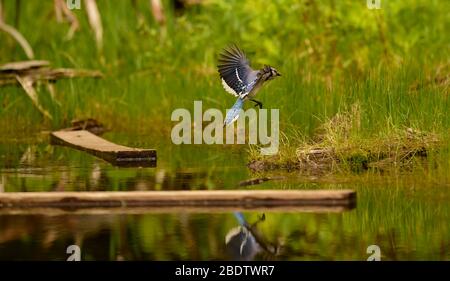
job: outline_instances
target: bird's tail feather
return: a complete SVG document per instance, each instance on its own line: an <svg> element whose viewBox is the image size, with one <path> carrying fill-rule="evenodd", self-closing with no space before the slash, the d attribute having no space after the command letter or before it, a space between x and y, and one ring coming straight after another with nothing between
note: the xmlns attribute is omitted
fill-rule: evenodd
<svg viewBox="0 0 450 281"><path fill-rule="evenodd" d="M243 108L244 100L240 98L239 97L233 106L227 113L224 124L224 126L226 126L232 123L236 120L238 119L240 110Z"/></svg>
<svg viewBox="0 0 450 281"><path fill-rule="evenodd" d="M246 221L243 214L241 212L235 211L237 212L233 212L234 215L238 221L240 225L245 225L246 223Z"/></svg>

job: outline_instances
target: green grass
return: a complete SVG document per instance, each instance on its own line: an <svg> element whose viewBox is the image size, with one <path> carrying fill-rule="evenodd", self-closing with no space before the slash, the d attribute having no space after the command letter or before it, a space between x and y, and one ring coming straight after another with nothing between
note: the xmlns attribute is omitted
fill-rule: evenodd
<svg viewBox="0 0 450 281"><path fill-rule="evenodd" d="M361 128L364 114L359 103L355 103L347 111L339 112L333 117L318 127L312 139L300 138L293 142L289 142L289 137L285 136L282 143L281 151L276 155L268 157L261 155L257 147L251 147L249 157L251 162L250 167L256 170L292 169L315 173L336 172L360 172L372 169L384 172L394 169L410 169L417 164L421 165L425 163L424 159L434 154L441 155L448 146L448 142L444 141L443 137L436 133L420 131L409 127L399 128L390 124L387 120L385 129L369 135Z"/></svg>
<svg viewBox="0 0 450 281"><path fill-rule="evenodd" d="M246 50L256 68L266 62L283 72L283 79L276 80L263 91L260 98L267 107L280 108L284 131L294 126L307 136L311 136L320 121L357 101L364 112L362 133L371 133L386 129L386 121L397 127L405 125L426 130L448 130L449 123L448 78L448 16L444 11L448 4L437 1L388 2L378 11L368 10L363 2L337 1L302 3L295 1L256 2L232 1L208 1L203 5L191 8L183 16L175 17L168 1L164 3L168 14L167 27L161 28L153 22L145 2L138 5L146 20L140 26L130 2L99 1L104 31L104 49L97 50L83 10L75 11L81 23L81 29L70 42L64 39L69 26L57 23L52 16L52 3L23 3L20 13L19 29L30 42L38 59L48 59L56 66L99 69L107 76L101 81L85 79L58 82L56 88L61 107L51 100L43 87L40 95L42 102L56 118L51 122L43 120L20 90L15 88L1 88L0 122L2 133L36 131L64 126L73 118L94 117L117 129L150 132L156 127L166 133L170 131L170 112L177 107L192 107L192 100L201 99L210 107L228 108L234 100L221 89L215 68L217 54L227 43L236 42ZM14 41L1 32L0 62L25 59L24 54ZM13 1L5 1L6 21L12 21L15 14ZM409 90L417 84L417 90Z"/></svg>

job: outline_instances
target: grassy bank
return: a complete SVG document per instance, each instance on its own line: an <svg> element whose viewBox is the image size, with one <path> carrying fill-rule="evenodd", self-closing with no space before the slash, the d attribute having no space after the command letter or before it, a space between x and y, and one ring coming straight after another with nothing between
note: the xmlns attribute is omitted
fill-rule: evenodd
<svg viewBox="0 0 450 281"><path fill-rule="evenodd" d="M328 120L318 127L312 138L304 138L299 133L297 139L285 136L282 143L280 153L273 156L263 156L257 147L251 147L249 156L250 160L249 167L256 171L279 170L298 170L309 173L320 174L338 172L360 172L368 170L374 170L382 172L397 170L411 170L416 164L423 165L428 165L427 159L431 158L436 159L433 155L438 155L445 164L448 157L448 142L442 134L446 129L425 132L405 126L394 126L387 118L385 130L368 134L366 130L361 128L364 114L359 103L355 103L347 111L339 112L332 118Z"/></svg>

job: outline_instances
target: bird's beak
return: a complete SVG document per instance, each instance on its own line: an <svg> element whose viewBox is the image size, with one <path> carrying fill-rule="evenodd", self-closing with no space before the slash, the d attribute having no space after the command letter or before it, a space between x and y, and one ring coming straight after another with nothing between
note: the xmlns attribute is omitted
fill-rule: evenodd
<svg viewBox="0 0 450 281"><path fill-rule="evenodd" d="M283 76L279 73L277 73L277 76Z"/></svg>

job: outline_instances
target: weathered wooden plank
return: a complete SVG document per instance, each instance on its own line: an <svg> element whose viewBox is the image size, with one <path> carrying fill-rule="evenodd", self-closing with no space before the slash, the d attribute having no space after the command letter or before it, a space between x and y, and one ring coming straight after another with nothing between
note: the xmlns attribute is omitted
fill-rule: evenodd
<svg viewBox="0 0 450 281"><path fill-rule="evenodd" d="M356 192L351 190L196 190L192 191L137 191L115 192L10 192L0 193L0 208L36 208L40 207L63 208L83 208L102 207L106 208L135 207L166 207L170 206L189 207L239 207L243 208L281 206L336 206L353 207L356 202Z"/></svg>
<svg viewBox="0 0 450 281"><path fill-rule="evenodd" d="M156 166L156 158L157 160L156 150L152 149L144 149L132 148L116 144L99 137L85 130L81 130L77 131L57 131L51 133L51 144L68 146L79 150L84 151L118 166L142 166L151 167Z"/></svg>
<svg viewBox="0 0 450 281"><path fill-rule="evenodd" d="M24 215L61 216L66 215L120 215L160 214L171 213L227 213L236 211L240 211L244 212L249 211L256 212L285 213L337 213L347 211L353 209L356 205L340 206L295 206L275 205L266 207L254 206L248 206L244 207L236 206L184 206L132 207L113 207L71 208L32 207L23 208L19 207L0 208L0 215L15 215L19 216Z"/></svg>

